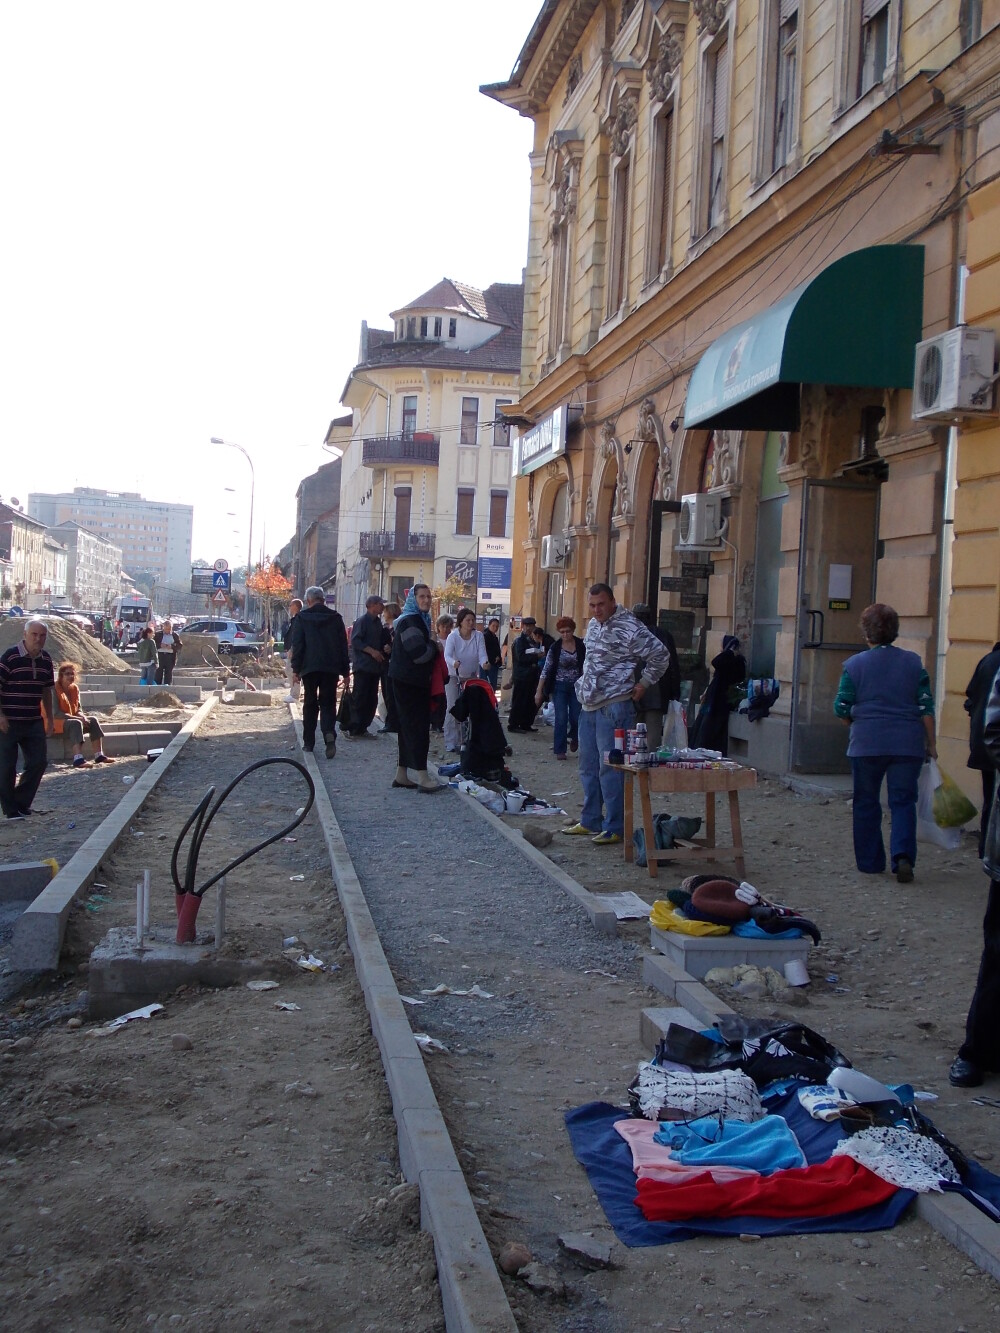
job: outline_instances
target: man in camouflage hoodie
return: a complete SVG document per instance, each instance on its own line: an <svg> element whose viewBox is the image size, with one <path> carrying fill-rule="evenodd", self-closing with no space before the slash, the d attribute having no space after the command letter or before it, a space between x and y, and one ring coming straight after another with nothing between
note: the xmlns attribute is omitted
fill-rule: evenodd
<svg viewBox="0 0 1000 1333"><path fill-rule="evenodd" d="M624 830L624 775L603 765L601 753L614 748L614 730L635 727L636 707L646 689L660 678L670 665L669 651L634 615L616 604L612 589L605 583L595 583L589 590L590 621L585 634L586 654L583 673L575 686L582 706L579 724L579 768L585 801L579 822L562 831L572 835L589 835L597 846L622 843Z"/></svg>

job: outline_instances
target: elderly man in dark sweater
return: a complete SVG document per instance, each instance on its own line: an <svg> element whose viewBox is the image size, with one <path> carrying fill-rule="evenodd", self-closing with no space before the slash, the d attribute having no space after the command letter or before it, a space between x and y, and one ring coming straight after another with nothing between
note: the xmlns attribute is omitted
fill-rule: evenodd
<svg viewBox="0 0 1000 1333"><path fill-rule="evenodd" d="M325 605L325 592L320 586L307 588L305 595L306 607L293 618L291 630L291 660L293 679L302 681L303 749L309 753L314 749L317 721L320 722L327 758L334 758L336 750L336 699L338 676L348 676L349 664L347 636L343 620L339 613Z"/></svg>
<svg viewBox="0 0 1000 1333"><path fill-rule="evenodd" d="M0 808L8 819L23 820L29 812L47 763L46 735L51 734L53 726L53 663L45 648L47 629L41 620L28 620L23 639L0 655ZM15 783L16 767L19 748L24 758L24 768L19 782Z"/></svg>

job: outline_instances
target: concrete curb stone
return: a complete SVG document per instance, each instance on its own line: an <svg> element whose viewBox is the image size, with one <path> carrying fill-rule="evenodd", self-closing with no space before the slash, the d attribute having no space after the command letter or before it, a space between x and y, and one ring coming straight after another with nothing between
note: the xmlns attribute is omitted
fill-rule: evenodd
<svg viewBox="0 0 1000 1333"><path fill-rule="evenodd" d="M517 1327L421 1056L333 808L314 754L301 754L316 783L316 806L346 922L348 940L390 1089L402 1168L408 1181L419 1183L421 1202L421 1224L433 1237L447 1333L517 1333ZM290 707L297 740L301 748L301 723Z"/></svg>

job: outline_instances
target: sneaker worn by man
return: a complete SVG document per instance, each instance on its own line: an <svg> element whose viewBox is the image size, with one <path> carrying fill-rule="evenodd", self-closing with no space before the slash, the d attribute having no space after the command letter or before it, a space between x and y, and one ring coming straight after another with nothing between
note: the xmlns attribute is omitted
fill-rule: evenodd
<svg viewBox="0 0 1000 1333"><path fill-rule="evenodd" d="M324 734L325 750L325 754L326 758L331 759L335 757L336 751L336 737L334 733Z"/></svg>
<svg viewBox="0 0 1000 1333"><path fill-rule="evenodd" d="M74 769L80 769L90 767L90 763L81 755L78 755L73 758L72 765Z"/></svg>
<svg viewBox="0 0 1000 1333"><path fill-rule="evenodd" d="M961 1087L979 1087L983 1082L984 1076L982 1070L974 1062L960 1056L953 1061L949 1071L949 1081L952 1086Z"/></svg>
<svg viewBox="0 0 1000 1333"><path fill-rule="evenodd" d="M573 836L586 836L593 837L596 831L589 828L578 822L572 825L561 828L562 833Z"/></svg>
<svg viewBox="0 0 1000 1333"><path fill-rule="evenodd" d="M616 833L603 831L592 838L593 845L600 846L619 844L623 842L622 836Z"/></svg>
<svg viewBox="0 0 1000 1333"><path fill-rule="evenodd" d="M95 764L102 764L113 763L115 759L102 752L95 756L94 761Z"/></svg>
<svg viewBox="0 0 1000 1333"><path fill-rule="evenodd" d="M906 857L900 856L897 860L895 871L896 878L898 883L909 883L913 882L914 876L913 866L910 860Z"/></svg>

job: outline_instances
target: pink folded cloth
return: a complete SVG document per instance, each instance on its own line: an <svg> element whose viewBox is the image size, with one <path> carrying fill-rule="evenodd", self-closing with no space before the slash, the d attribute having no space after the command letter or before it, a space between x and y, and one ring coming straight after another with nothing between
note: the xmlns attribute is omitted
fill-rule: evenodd
<svg viewBox="0 0 1000 1333"><path fill-rule="evenodd" d="M632 1153L634 1170L638 1179L647 1179L679 1184L705 1175L707 1169L704 1165L686 1166L672 1159L671 1149L655 1141L653 1136L661 1126L656 1122L635 1118L624 1118L614 1123L614 1128L629 1146ZM714 1164L710 1170L711 1177L719 1184L759 1175L752 1169Z"/></svg>

